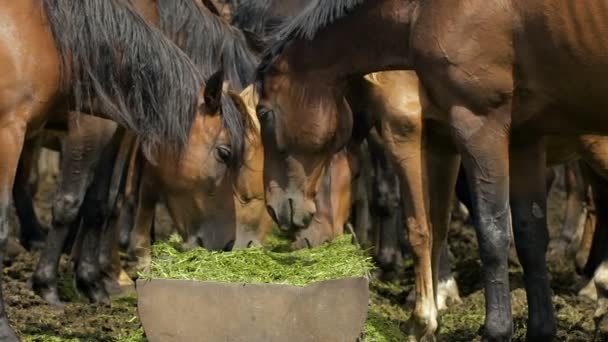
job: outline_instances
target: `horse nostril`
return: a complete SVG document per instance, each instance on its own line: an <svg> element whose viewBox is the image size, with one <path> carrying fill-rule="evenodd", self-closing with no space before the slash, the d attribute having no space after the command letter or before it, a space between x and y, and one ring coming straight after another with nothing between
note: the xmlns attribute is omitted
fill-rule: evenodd
<svg viewBox="0 0 608 342"><path fill-rule="evenodd" d="M313 218L313 215L311 214L309 214L305 216L302 221L303 221L304 226L307 227L308 227L311 222Z"/></svg>
<svg viewBox="0 0 608 342"><path fill-rule="evenodd" d="M279 223L277 215L274 209L269 205L267 205L266 208L268 212L268 213L274 222L278 224Z"/></svg>
<svg viewBox="0 0 608 342"><path fill-rule="evenodd" d="M235 242L235 240L232 240L228 242L224 248L224 251L227 252L231 251L233 249Z"/></svg>

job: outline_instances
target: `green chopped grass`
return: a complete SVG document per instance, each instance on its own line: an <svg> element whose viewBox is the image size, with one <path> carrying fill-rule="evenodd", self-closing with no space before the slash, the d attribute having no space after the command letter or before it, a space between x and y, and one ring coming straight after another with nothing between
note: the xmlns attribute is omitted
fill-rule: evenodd
<svg viewBox="0 0 608 342"><path fill-rule="evenodd" d="M210 252L201 248L197 248L187 251L180 251L179 245L173 239L166 243L155 244L152 249L153 260L149 272L139 275L143 278L183 279L205 281L260 283L277 283L303 286L314 282L332 279L366 276L373 267L371 259L366 252L351 243L351 235L343 235L332 242L313 248L286 253L260 248L252 248L227 252ZM278 247L285 244L277 242Z"/></svg>

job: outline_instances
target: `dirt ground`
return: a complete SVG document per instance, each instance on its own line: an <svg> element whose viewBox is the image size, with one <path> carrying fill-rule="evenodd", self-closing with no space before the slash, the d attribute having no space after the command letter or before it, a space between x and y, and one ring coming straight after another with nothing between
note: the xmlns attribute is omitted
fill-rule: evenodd
<svg viewBox="0 0 608 342"><path fill-rule="evenodd" d="M37 259L37 254L21 253L4 272L4 286L9 318L12 324L25 341L120 341L125 342L144 341L136 314L136 300L133 296L116 299L109 305L90 305L74 291L68 262L64 260L61 265L62 273L61 288L64 299L69 304L62 310L51 308L31 292L27 285ZM454 266L463 304L450 308L441 314L441 329L438 336L440 341L478 341L483 321L484 310L482 284L474 231L463 223L455 222L450 233L450 243L455 259ZM580 300L576 297L577 277L573 265L551 265L554 302L558 319L558 341L589 341L594 340L593 303ZM372 299L376 306L375 313L387 316L404 326L409 314L405 307L407 295L413 286L413 270L410 262L405 268L401 281L388 283L374 281L372 285ZM521 268L511 267L511 281L515 326L515 341L525 340L526 310ZM52 181L43 183L36 199L36 207L43 223L48 225L50 221L50 205L54 189ZM559 218L563 211L560 200L563 195L554 191L551 195L549 220L553 229L559 225ZM596 340L604 340L603 336Z"/></svg>

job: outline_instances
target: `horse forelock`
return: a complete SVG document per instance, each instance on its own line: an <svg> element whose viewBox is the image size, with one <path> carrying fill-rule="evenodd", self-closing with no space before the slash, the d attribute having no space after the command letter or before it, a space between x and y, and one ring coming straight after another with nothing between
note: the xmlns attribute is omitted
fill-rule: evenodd
<svg viewBox="0 0 608 342"><path fill-rule="evenodd" d="M151 27L131 6L130 2L122 0L41 0L49 21L55 42L62 59L62 83L66 91L71 91L77 109L95 99L103 113L139 135L148 149L161 143L174 144L181 150L188 138L197 107L197 92L203 81L196 68L185 54L159 31Z"/></svg>
<svg viewBox="0 0 608 342"><path fill-rule="evenodd" d="M229 91L222 96L221 110L222 126L228 132L232 155L230 160L229 167L234 170L238 170L242 166L245 156L245 146L248 138L255 128L254 124L251 119L246 107L238 95Z"/></svg>

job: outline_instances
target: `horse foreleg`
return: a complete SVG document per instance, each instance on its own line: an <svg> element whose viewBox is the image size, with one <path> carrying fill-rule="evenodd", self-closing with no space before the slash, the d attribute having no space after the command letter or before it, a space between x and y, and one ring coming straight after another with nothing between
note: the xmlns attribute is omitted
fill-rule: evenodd
<svg viewBox="0 0 608 342"><path fill-rule="evenodd" d="M383 130L382 135L385 145L395 164L400 184L404 222L414 261L415 285L416 298L413 312L408 325L408 333L417 340L433 338L438 325L433 281L431 255L432 251L432 236L427 215L427 202L425 196L425 186L423 177L422 142L422 115L413 116L400 113L393 113L393 116L389 116L382 122Z"/></svg>
<svg viewBox="0 0 608 342"><path fill-rule="evenodd" d="M447 127L438 125L429 120L424 124L424 158L427 164L425 168L430 220L433 231L432 263L433 275L437 305L439 310L445 309L448 304L461 302L456 282L451 272L448 256L447 237L455 191L454 191L460 166L460 157Z"/></svg>
<svg viewBox="0 0 608 342"><path fill-rule="evenodd" d="M11 204L12 190L16 172L25 137L26 123L19 121L9 119L8 123L0 121L0 261L3 260L6 252L9 233L9 213ZM17 337L10 326L6 314L0 278L0 341L18 341ZM1 273L3 262L0 262L0 276Z"/></svg>
<svg viewBox="0 0 608 342"><path fill-rule="evenodd" d="M564 167L564 179L566 195L566 206L562 228L559 236L556 240L548 258L555 261L570 260L569 256L571 249L571 245L581 225L581 218L586 216L586 209L583 202L585 198L581 172L578 165L578 161L568 163Z"/></svg>
<svg viewBox="0 0 608 342"><path fill-rule="evenodd" d="M131 229L133 229L135 220L135 212L137 205L137 199L140 186L142 170L144 163L138 149L140 143L136 140L133 145L130 153L130 157L127 175L124 189L123 200L123 204L120 210L119 218L117 223L119 232L119 245L124 251L129 249Z"/></svg>
<svg viewBox="0 0 608 342"><path fill-rule="evenodd" d="M521 145L511 146L510 157L510 185L511 193L510 202L512 213L513 229L518 256L524 271L524 281L528 303L527 340L532 341L551 340L556 332L556 325L553 307L551 300L551 292L548 272L546 264L546 253L549 241L546 214L546 161L544 145L542 141Z"/></svg>
<svg viewBox="0 0 608 342"><path fill-rule="evenodd" d="M355 179L354 192L355 196L353 205L354 215L354 229L356 237L361 245L365 246L370 243L369 232L371 229L370 207L369 200L369 194L367 182L371 177L369 156L364 152L368 149L362 144L357 147L356 153L359 164L359 175L357 179Z"/></svg>
<svg viewBox="0 0 608 342"><path fill-rule="evenodd" d="M76 113L70 113L69 129L68 136L62 141L61 168L58 187L53 205L53 217L52 228L49 232L37 266L32 277L32 287L34 291L48 302L54 305L62 306L57 289L58 264L71 227L78 227L79 213L89 185L94 177L96 166L100 158L101 152L110 139L115 123L99 130L101 119L89 117Z"/></svg>
<svg viewBox="0 0 608 342"><path fill-rule="evenodd" d="M44 237L43 230L34 209L32 195L29 183L34 166L37 162L36 157L38 155L37 151L40 147L37 140L30 140L25 143L21 155L19 163L13 188L13 194L14 204L20 225L20 242L22 246L28 250L35 249L41 249L44 244Z"/></svg>
<svg viewBox="0 0 608 342"><path fill-rule="evenodd" d="M510 341L513 329L508 272L508 255L511 218L509 207L509 165L508 116L511 111L507 108L501 108L489 118L481 117L462 107L454 107L450 114L455 138L461 152L463 164L466 172L472 200L474 226L476 230L482 264L486 314L484 326L484 338L489 341Z"/></svg>
<svg viewBox="0 0 608 342"><path fill-rule="evenodd" d="M105 289L101 269L100 260L106 268L112 268L112 246L103 249L104 241L113 241L112 225L107 224L111 209L108 201L113 172L113 168L124 131L120 129L114 133L110 142L105 145L101 157L95 171L94 179L87 192L82 210L83 221L82 226L83 238L79 257L76 263L76 282L78 289L85 293L92 302L104 302L108 300L108 295Z"/></svg>
<svg viewBox="0 0 608 342"><path fill-rule="evenodd" d="M128 172L127 164L129 163L131 148L135 141L135 137L128 133L124 135L116 153L116 157L113 163L113 170L109 191L108 205L110 210L110 217L105 225L104 233L101 239L99 258L99 263L101 270L104 287L109 294L119 294L126 288L132 288L133 282L123 269L121 263L119 252L119 231L128 219L130 211L118 202L125 202L118 200L120 191L126 183L125 176Z"/></svg>
<svg viewBox="0 0 608 342"><path fill-rule="evenodd" d="M137 259L138 269L145 270L149 267L151 260L151 256L150 252L152 227L154 222L156 204L158 200L158 193L157 189L154 185L153 178L149 167L144 166L142 177L139 190L135 220L135 225L131 232L130 245L130 253L134 255Z"/></svg>

